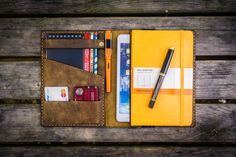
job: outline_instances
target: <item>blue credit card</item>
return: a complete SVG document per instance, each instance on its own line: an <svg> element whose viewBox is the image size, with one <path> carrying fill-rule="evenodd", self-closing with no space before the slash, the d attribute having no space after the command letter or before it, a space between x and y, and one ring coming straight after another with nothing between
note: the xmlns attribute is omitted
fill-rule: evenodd
<svg viewBox="0 0 236 157"><path fill-rule="evenodd" d="M130 43L120 43L120 78L120 98L119 113L122 114L129 114L130 108Z"/></svg>

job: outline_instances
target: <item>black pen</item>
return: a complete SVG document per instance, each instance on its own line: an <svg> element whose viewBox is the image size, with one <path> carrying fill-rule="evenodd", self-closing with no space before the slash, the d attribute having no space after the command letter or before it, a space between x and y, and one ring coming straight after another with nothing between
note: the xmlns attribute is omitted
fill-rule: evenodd
<svg viewBox="0 0 236 157"><path fill-rule="evenodd" d="M157 82L155 86L154 91L152 95L151 99L149 103L149 107L152 108L153 108L156 100L156 98L162 85L164 79L169 67L174 51L174 48L169 48L168 52L167 53L161 69Z"/></svg>

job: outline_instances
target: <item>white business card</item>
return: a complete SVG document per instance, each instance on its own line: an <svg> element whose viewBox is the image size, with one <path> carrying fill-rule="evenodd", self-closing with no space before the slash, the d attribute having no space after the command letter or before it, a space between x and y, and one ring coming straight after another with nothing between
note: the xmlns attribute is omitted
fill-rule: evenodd
<svg viewBox="0 0 236 157"><path fill-rule="evenodd" d="M48 101L67 101L69 100L68 93L68 87L45 87L45 100Z"/></svg>

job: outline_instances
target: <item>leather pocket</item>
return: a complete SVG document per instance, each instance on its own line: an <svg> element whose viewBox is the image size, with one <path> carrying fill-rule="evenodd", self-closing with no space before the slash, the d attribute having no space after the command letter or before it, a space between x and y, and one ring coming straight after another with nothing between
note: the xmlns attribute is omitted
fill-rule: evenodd
<svg viewBox="0 0 236 157"><path fill-rule="evenodd" d="M42 73L43 77L42 84L42 125L47 126L78 126L82 125L83 126L104 126L104 76L94 74L80 69L75 67L51 60L44 59L42 60L44 67L43 65ZM91 102L72 101L74 93L73 92L73 88L76 86L97 86L99 90L99 101L95 102ZM44 86L67 86L69 89L69 97L71 101L65 102L54 102L44 101Z"/></svg>
<svg viewBox="0 0 236 157"><path fill-rule="evenodd" d="M91 102L83 101L70 101L66 102L46 102L44 103L42 124L45 126L97 126L102 126L103 116L104 116L101 109L101 101L89 101Z"/></svg>

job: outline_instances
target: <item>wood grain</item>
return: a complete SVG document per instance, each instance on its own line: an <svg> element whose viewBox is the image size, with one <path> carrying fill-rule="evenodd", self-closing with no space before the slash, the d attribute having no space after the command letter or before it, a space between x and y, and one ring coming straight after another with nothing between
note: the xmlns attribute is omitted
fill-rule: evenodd
<svg viewBox="0 0 236 157"><path fill-rule="evenodd" d="M236 65L236 61L227 61L221 60L223 61L196 61L196 99L232 99L236 98L236 71L235 67ZM8 99L6 98L15 99L40 99L40 88L41 82L40 71L40 62L36 61L21 61L19 62L0 62L0 99Z"/></svg>
<svg viewBox="0 0 236 157"><path fill-rule="evenodd" d="M196 98L199 99L235 99L236 97L236 68L236 61L226 61L223 60L219 61L197 61L196 64Z"/></svg>
<svg viewBox="0 0 236 157"><path fill-rule="evenodd" d="M70 14L78 16L88 15L105 14L119 15L136 14L142 15L149 14L183 14L196 14L225 13L230 13L235 12L236 8L236 3L232 0L227 0L223 1L213 0L206 1L202 0L194 0L190 1L186 0L182 1L176 1L172 0L166 1L140 0L131 0L133 1L125 0L118 0L114 1L104 0L100 0L96 1L92 0L86 0L74 1L66 0L62 1L58 0L54 0L52 4L50 1L44 0L39 1L37 0L26 0L22 1L12 0L13 1L5 0L1 0L0 7L0 14L24 14L29 15L48 14L52 15L59 14L66 15Z"/></svg>
<svg viewBox="0 0 236 157"><path fill-rule="evenodd" d="M236 52L236 17L228 17L224 16L216 17L198 17L194 16L192 17L124 17L108 18L104 17L94 18L27 18L2 18L0 26L0 57L15 56L40 56L40 34L41 30L89 30L124 29L154 29L152 28L161 29L188 29L196 31L196 56L211 56L231 55L235 56Z"/></svg>
<svg viewBox="0 0 236 157"><path fill-rule="evenodd" d="M196 104L196 125L193 127L148 127L118 128L74 127L42 127L40 124L40 109L38 104L27 104L23 105L17 104L0 104L0 143L19 142L23 143L28 142L33 142L37 143L64 142L66 143L71 142L137 142L172 142L197 143L201 142L208 143L234 143L236 140L236 104Z"/></svg>
<svg viewBox="0 0 236 157"><path fill-rule="evenodd" d="M33 98L39 98L40 96L41 74L40 64L41 63L32 61L33 62L28 61L30 62L0 62L0 98L24 99Z"/></svg>
<svg viewBox="0 0 236 157"><path fill-rule="evenodd" d="M52 157L52 153L54 157L61 157L61 156L65 157L78 156L87 157L98 156L115 157L119 156L126 157L157 157L155 156L164 157L177 157L181 156L183 157L187 156L196 157L200 156L203 157L210 157L208 156L220 157L225 156L230 157L234 157L236 153L235 147L213 147L215 146L203 147L198 146L190 147L191 146L185 147L179 147L181 146L176 147L170 146L171 147L157 146L100 146L71 146L73 147L59 146L55 147L51 146L43 147L44 146L34 147L31 146L27 147L22 146L20 147L4 147L0 148L0 157L7 157L12 156L10 157L21 156L37 156Z"/></svg>

